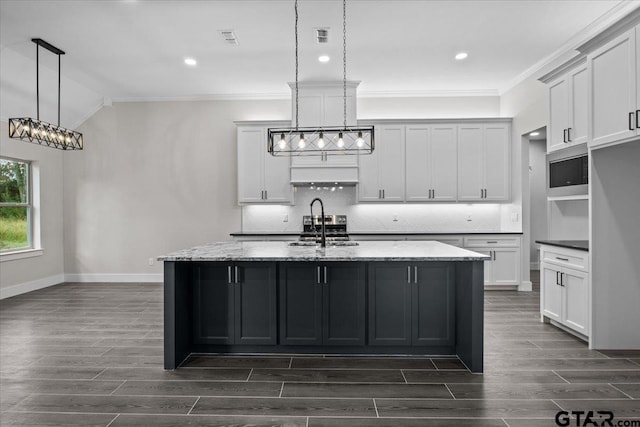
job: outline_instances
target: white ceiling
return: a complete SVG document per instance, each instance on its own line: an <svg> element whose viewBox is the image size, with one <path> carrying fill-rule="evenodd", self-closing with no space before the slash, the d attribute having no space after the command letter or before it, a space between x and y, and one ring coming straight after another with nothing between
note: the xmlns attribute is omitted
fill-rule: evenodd
<svg viewBox="0 0 640 427"><path fill-rule="evenodd" d="M24 114L21 110L35 111L35 46L29 39L39 37L68 52L62 57L63 77L63 117L73 122L92 113L106 96L115 100L226 97L260 97L289 96L287 83L294 80L293 0L160 1L144 0L0 0L0 42L2 50L2 118ZM558 0L442 1L420 0L349 0L347 4L348 79L362 81L358 93L363 96L450 93L497 94L545 59L584 37L591 26L640 5L638 1ZM299 0L300 80L342 79L342 2L338 0ZM47 107L55 104L55 55L41 50L41 66L52 69L43 74L52 84L41 89ZM314 42L313 27L331 27L330 45L319 45ZM235 29L239 42L238 46L225 45L217 31L223 29ZM187 55L196 58L199 64L191 69L182 62ZM460 63L453 58L458 51L467 51L470 58ZM328 64L318 63L317 58L322 52L332 56Z"/></svg>

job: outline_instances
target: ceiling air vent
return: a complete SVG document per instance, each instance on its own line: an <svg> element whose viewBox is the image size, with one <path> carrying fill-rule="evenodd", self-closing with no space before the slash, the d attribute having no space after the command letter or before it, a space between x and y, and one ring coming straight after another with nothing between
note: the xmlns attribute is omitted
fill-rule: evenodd
<svg viewBox="0 0 640 427"><path fill-rule="evenodd" d="M226 44L234 45L238 45L238 41L236 36L234 30L218 30L219 33Z"/></svg>
<svg viewBox="0 0 640 427"><path fill-rule="evenodd" d="M324 44L328 43L329 39L329 28L315 28L315 38L317 43L320 44Z"/></svg>

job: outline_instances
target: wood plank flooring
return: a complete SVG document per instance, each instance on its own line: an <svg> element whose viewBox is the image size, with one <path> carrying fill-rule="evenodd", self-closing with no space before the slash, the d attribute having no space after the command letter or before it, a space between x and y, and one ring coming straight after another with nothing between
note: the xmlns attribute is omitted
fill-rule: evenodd
<svg viewBox="0 0 640 427"><path fill-rule="evenodd" d="M539 293L485 292L485 374L472 374L455 358L434 358L360 357L281 355L254 357L193 357L185 368L165 372L162 367L162 285L134 284L80 284L68 283L0 301L0 426L306 426L380 426L501 427L555 426L554 417L559 410L611 410L617 419L635 420L640 427L640 351L590 351L583 342L552 326L538 322Z"/></svg>

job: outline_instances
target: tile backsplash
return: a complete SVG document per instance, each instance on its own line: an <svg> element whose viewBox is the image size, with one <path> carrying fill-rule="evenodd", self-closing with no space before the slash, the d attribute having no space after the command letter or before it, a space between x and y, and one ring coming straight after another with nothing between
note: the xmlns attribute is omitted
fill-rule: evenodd
<svg viewBox="0 0 640 427"><path fill-rule="evenodd" d="M356 186L335 187L331 186L311 189L307 186L297 186L294 195L294 205L247 205L242 208L242 232L299 232L302 228L302 216L310 214L310 201L319 196L323 201L326 214L344 214L348 216L348 232L415 232L436 233L521 231L519 222L512 221L514 205L509 204L421 203L417 204L407 203L388 204L384 203L357 203ZM320 204L314 204L314 214L320 214Z"/></svg>

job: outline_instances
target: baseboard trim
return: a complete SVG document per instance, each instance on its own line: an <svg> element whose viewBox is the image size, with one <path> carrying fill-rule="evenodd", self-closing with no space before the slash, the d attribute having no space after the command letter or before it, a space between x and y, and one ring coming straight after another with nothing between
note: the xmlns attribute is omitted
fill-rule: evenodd
<svg viewBox="0 0 640 427"><path fill-rule="evenodd" d="M19 284L3 288L0 288L0 300L8 298L41 289L59 284L65 281L65 274L55 275L46 277L32 281Z"/></svg>
<svg viewBox="0 0 640 427"><path fill-rule="evenodd" d="M505 285L485 284L484 286L484 290L487 291L506 291L504 290L511 291L516 290L518 289L518 285Z"/></svg>
<svg viewBox="0 0 640 427"><path fill-rule="evenodd" d="M521 285L518 286L518 291L532 291L533 287L532 286L532 282L530 281L522 281Z"/></svg>
<svg viewBox="0 0 640 427"><path fill-rule="evenodd" d="M96 283L100 282L113 283L163 283L163 274L104 274L82 273L68 273L64 275L65 282L84 283Z"/></svg>

